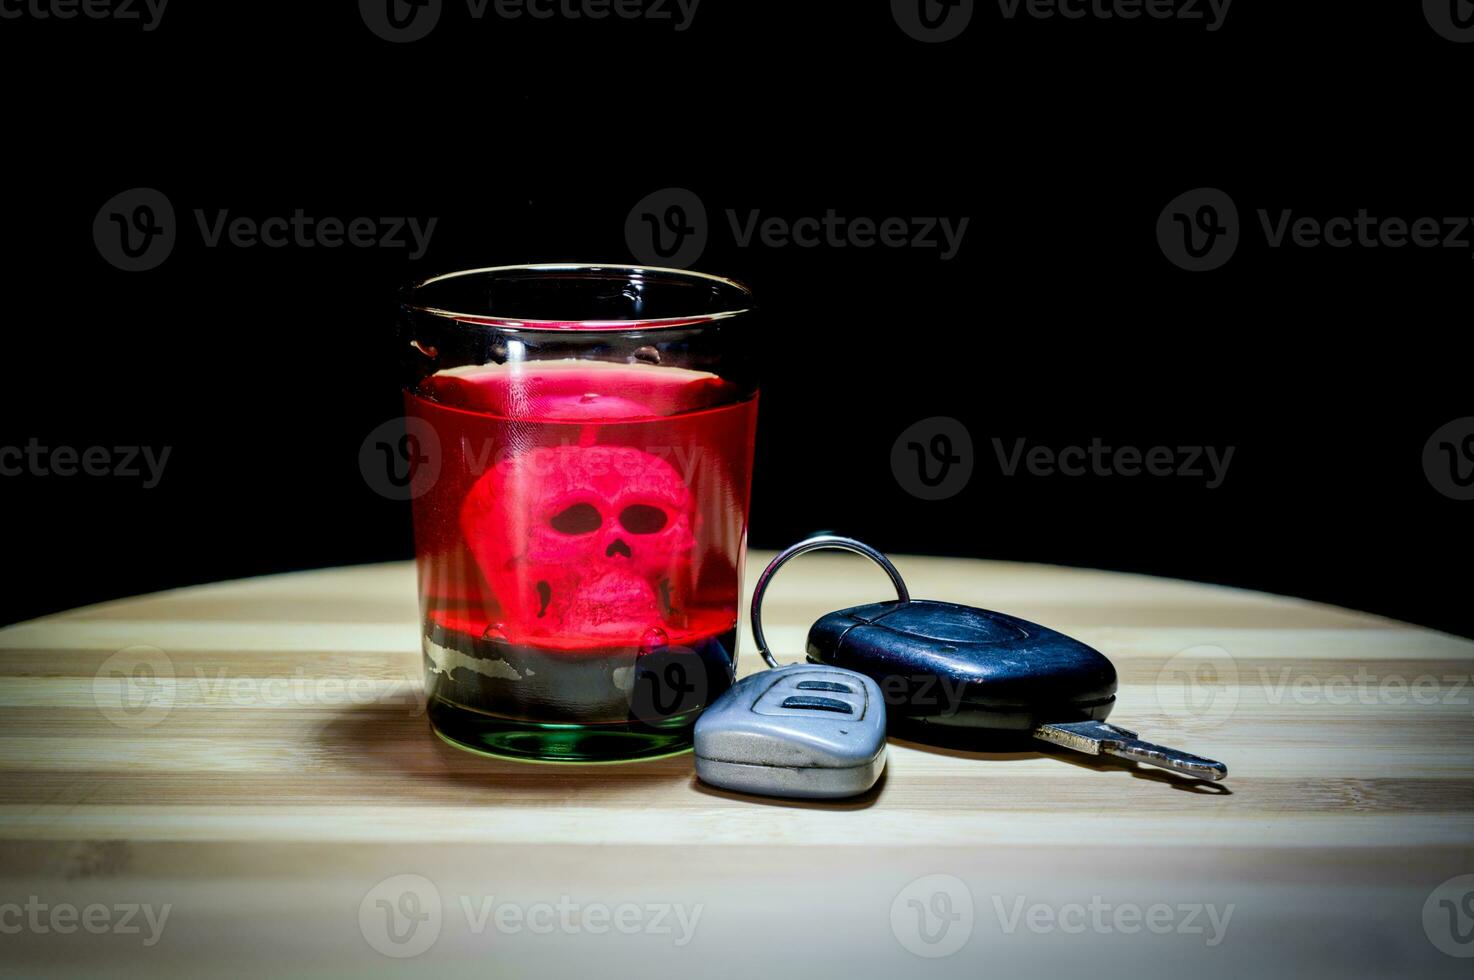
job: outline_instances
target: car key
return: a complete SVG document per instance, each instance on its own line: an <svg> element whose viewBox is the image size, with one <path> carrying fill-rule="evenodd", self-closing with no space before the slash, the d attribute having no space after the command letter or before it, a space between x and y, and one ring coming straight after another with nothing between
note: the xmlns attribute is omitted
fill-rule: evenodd
<svg viewBox="0 0 1474 980"><path fill-rule="evenodd" d="M693 734L697 777L722 788L763 795L808 798L835 798L857 795L875 784L885 764L886 710L876 682L860 674L827 666L797 664L744 677L700 715Z"/></svg>
<svg viewBox="0 0 1474 980"><path fill-rule="evenodd" d="M1117 680L1114 665L1096 649L1049 628L1002 613L953 603L911 599L899 574L884 555L853 539L825 536L802 542L777 557L759 579L753 607L754 636L760 653L774 665L761 632L759 605L769 579L786 560L807 551L830 547L870 556L885 568L897 590L899 599L853 607L823 616L810 630L807 641L808 661L855 671L875 680L885 700L892 733L922 741L940 741L961 731L1018 732L1086 754L1107 754L1179 771L1202 779L1219 780L1228 775L1225 764L1137 739L1135 732L1104 722L1115 703Z"/></svg>

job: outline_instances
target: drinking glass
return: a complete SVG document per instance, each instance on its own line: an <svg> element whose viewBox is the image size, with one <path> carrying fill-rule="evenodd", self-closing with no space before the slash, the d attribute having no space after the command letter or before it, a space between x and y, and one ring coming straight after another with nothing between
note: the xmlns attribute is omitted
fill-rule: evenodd
<svg viewBox="0 0 1474 980"><path fill-rule="evenodd" d="M435 733L453 745L501 757L568 762L625 761L673 754L689 748L695 719L733 683L757 406L751 293L734 280L687 271L632 266L555 264L487 268L442 275L405 288L399 310L408 457L417 463L412 493L428 715Z"/></svg>

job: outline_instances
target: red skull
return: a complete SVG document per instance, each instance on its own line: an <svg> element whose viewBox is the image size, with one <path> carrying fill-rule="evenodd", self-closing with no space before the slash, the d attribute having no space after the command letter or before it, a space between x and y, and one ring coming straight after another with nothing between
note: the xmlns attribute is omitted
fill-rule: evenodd
<svg viewBox="0 0 1474 980"><path fill-rule="evenodd" d="M472 553L498 599L509 634L598 638L604 641L638 641L653 627L663 627L671 614L672 596L682 593L690 575L689 554L694 545L690 490L669 462L628 447L564 446L534 449L498 463L476 481L462 507L461 526Z"/></svg>

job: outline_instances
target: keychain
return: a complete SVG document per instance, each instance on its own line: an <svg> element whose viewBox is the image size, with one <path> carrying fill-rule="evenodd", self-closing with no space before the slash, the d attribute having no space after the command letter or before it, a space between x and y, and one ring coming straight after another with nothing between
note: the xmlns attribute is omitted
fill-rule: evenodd
<svg viewBox="0 0 1474 980"><path fill-rule="evenodd" d="M1108 659L1090 646L1048 628L1005 614L953 603L912 599L898 570L882 553L854 539L825 535L804 540L780 553L759 576L752 602L752 632L758 652L773 670L746 677L701 715L695 730L697 774L705 782L764 795L827 797L854 795L873 785L884 766L884 730L921 742L955 742L958 732L1020 732L1088 755L1107 754L1178 771L1201 779L1218 781L1228 774L1224 764L1138 739L1134 732L1104 722L1115 703L1116 671ZM899 598L831 612L813 625L807 637L808 663L780 667L768 648L761 621L762 600L774 575L789 560L812 550L846 550L869 557L887 571Z"/></svg>

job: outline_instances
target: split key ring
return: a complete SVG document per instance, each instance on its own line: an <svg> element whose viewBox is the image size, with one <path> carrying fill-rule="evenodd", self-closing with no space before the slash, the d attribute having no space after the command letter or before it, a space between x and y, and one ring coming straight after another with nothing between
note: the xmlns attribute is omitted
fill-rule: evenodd
<svg viewBox="0 0 1474 980"><path fill-rule="evenodd" d="M881 566L886 572L895 588L900 602L910 602L909 592L897 568L884 554L870 546L852 538L834 535L819 535L800 541L777 555L764 570L757 582L751 604L751 624L754 641L759 653L771 669L780 666L768 648L761 622L761 607L768 586L777 571L791 559L809 552L821 550L841 550L863 555Z"/></svg>

